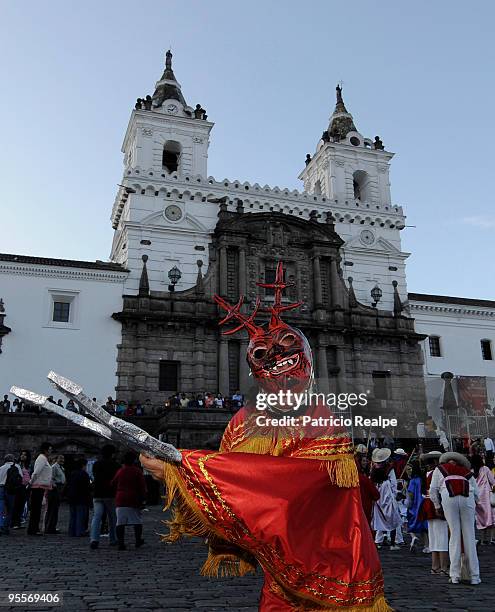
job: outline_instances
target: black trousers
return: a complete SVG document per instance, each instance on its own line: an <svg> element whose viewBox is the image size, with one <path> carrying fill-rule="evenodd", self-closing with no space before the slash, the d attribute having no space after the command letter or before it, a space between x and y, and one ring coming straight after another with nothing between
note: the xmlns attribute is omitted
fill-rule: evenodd
<svg viewBox="0 0 495 612"><path fill-rule="evenodd" d="M60 493L59 488L55 487L47 492L47 509L45 519L45 533L56 533L60 503Z"/></svg>
<svg viewBox="0 0 495 612"><path fill-rule="evenodd" d="M40 531L40 522L42 505L45 489L37 488L32 488L30 496L30 511L29 522L27 532L30 535L34 535Z"/></svg>
<svg viewBox="0 0 495 612"><path fill-rule="evenodd" d="M116 533L119 546L125 546L125 525L118 525L116 528ZM142 532L143 528L141 524L133 524L136 545L138 544L142 537Z"/></svg>
<svg viewBox="0 0 495 612"><path fill-rule="evenodd" d="M21 486L17 491L15 495L14 507L11 524L16 527L20 527L23 512L27 499L28 492L25 486Z"/></svg>

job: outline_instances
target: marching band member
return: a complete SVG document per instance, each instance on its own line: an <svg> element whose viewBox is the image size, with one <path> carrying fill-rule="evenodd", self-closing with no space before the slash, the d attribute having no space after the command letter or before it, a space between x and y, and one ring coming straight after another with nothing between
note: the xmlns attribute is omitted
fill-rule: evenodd
<svg viewBox="0 0 495 612"><path fill-rule="evenodd" d="M449 552L450 562L450 583L459 584L461 577L461 553L463 550L468 566L471 584L475 585L480 583L479 565L476 548L475 531L475 507L479 496L477 484L470 469L470 463L464 455L456 452L448 452L441 455L439 465L433 472L430 487L430 496L439 517L444 514L450 530Z"/></svg>

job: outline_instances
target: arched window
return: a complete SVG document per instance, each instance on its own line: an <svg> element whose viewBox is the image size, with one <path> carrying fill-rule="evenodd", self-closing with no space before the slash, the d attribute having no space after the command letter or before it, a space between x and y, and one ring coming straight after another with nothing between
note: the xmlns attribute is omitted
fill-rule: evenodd
<svg viewBox="0 0 495 612"><path fill-rule="evenodd" d="M368 175L365 171L359 170L353 173L353 194L355 199L365 202L370 200L370 179Z"/></svg>
<svg viewBox="0 0 495 612"><path fill-rule="evenodd" d="M353 180L353 188L354 198L360 200L361 198L361 191L359 183L357 182L355 178Z"/></svg>
<svg viewBox="0 0 495 612"><path fill-rule="evenodd" d="M315 182L314 189L314 194L317 195L321 195L322 192L320 179Z"/></svg>
<svg viewBox="0 0 495 612"><path fill-rule="evenodd" d="M181 150L181 146L179 142L175 141L167 141L164 146L162 157L162 166L170 173L178 171L179 166Z"/></svg>

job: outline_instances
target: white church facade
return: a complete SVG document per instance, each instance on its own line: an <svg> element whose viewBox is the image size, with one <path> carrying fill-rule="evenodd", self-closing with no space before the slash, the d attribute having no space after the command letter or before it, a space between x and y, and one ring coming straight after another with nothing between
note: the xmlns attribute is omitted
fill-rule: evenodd
<svg viewBox="0 0 495 612"><path fill-rule="evenodd" d="M358 131L337 86L337 103L313 155L308 154L300 176L304 190L299 191L236 180L220 180L208 175L208 149L214 125L200 105L188 106L172 68L172 54L167 51L165 70L152 95L138 100L132 112L123 143L124 174L110 215L114 234L109 262L81 262L5 254L0 256L0 297L5 305L3 331L0 325L0 394L7 393L12 383L49 392L45 377L48 369L54 369L78 381L101 401L127 389L135 366L141 390L151 383L163 392L159 369L150 379L143 373L152 359L138 343L126 344L124 326L132 327L132 297L155 298L156 308L164 307L182 294L189 299L204 283L220 293L249 292L252 280L268 280L273 271L272 259L287 253L297 230L284 226L284 219L331 228L342 240L337 252L308 250L308 269L296 253L288 267L312 310L315 346L322 375L334 369L341 385L353 368L360 372L355 356L346 353L346 339L332 335L332 325L340 325L339 309L351 312L359 302L364 317L388 325L393 318L415 318L415 331L422 348L424 377L429 411L439 418L444 384L441 374L486 378L487 403L495 406L495 302L407 293L406 262L410 254L402 250L401 231L406 226L404 209L393 203L390 187L390 169L393 156L378 137L367 138ZM269 250L258 249L256 264L252 258L252 246L235 250L218 231L219 218L233 222L235 214L258 216L267 227ZM190 391L183 383L195 378L212 382L208 348L199 349L197 329L193 353L164 357L155 350L156 359L179 364L176 373L177 390ZM231 386L245 381L245 366L235 359L235 349L220 345L217 387L204 390L229 392ZM416 368L415 357L396 357L398 372L405 377ZM389 371L384 355L369 367L384 375ZM230 367L230 378L220 378L226 364ZM397 322L406 344L413 342ZM195 363L192 373L187 370L187 361ZM176 333L190 333L179 326ZM272 215L276 223L266 221Z"/></svg>

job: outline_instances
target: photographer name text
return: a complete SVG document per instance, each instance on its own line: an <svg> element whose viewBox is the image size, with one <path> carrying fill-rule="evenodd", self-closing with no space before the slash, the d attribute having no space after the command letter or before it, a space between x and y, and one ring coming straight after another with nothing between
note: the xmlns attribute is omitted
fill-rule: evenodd
<svg viewBox="0 0 495 612"><path fill-rule="evenodd" d="M353 425L356 427L375 427L384 428L397 426L397 418L387 418L380 416L373 418L368 418L358 415L352 417L347 417L336 415L313 417L309 415L291 416L293 415L285 415L281 417L271 417L265 414L261 414L256 417L256 425L259 427L299 427L303 426L320 427L349 427Z"/></svg>

